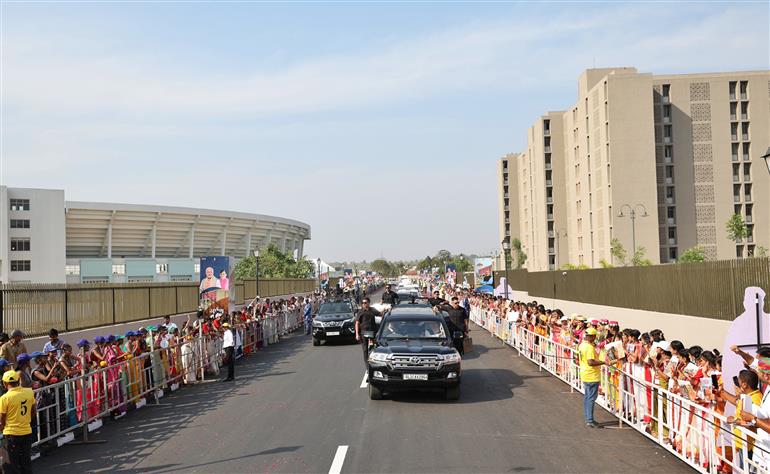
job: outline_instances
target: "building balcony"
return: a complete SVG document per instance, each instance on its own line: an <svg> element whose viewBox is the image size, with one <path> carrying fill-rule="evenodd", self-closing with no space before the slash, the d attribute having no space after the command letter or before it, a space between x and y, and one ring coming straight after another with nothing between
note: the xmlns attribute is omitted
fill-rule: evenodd
<svg viewBox="0 0 770 474"><path fill-rule="evenodd" d="M748 114L741 114L741 120L743 121L747 121L748 119Z"/></svg>
<svg viewBox="0 0 770 474"><path fill-rule="evenodd" d="M671 164L673 162L673 158L671 156L668 156L664 157L664 162L667 164Z"/></svg>
<svg viewBox="0 0 770 474"><path fill-rule="evenodd" d="M740 197L739 195L734 195L734 202L737 203L741 202Z"/></svg>
<svg viewBox="0 0 770 474"><path fill-rule="evenodd" d="M555 249L553 247L549 247L548 252L550 254L555 254Z"/></svg>
<svg viewBox="0 0 770 474"><path fill-rule="evenodd" d="M729 94L729 98L732 102L733 101L737 100L736 95L734 92Z"/></svg>
<svg viewBox="0 0 770 474"><path fill-rule="evenodd" d="M749 135L747 134L742 134L741 136L743 141L748 141L749 139Z"/></svg>
<svg viewBox="0 0 770 474"><path fill-rule="evenodd" d="M669 238L668 240L669 246L675 246L676 244L676 239L674 238Z"/></svg>
<svg viewBox="0 0 770 474"><path fill-rule="evenodd" d="M748 237L747 235L747 243L752 243L754 242L753 237L753 235L749 235Z"/></svg>
<svg viewBox="0 0 770 474"><path fill-rule="evenodd" d="M552 164L550 162L546 162L545 165L545 169L547 170L551 170L552 168Z"/></svg>
<svg viewBox="0 0 770 474"><path fill-rule="evenodd" d="M663 123L670 124L671 122L671 117L669 116L664 116L663 119Z"/></svg>
<svg viewBox="0 0 770 474"><path fill-rule="evenodd" d="M752 223L753 221L753 216L751 215L746 215L745 218L745 223Z"/></svg>
<svg viewBox="0 0 770 474"><path fill-rule="evenodd" d="M747 93L743 92L740 95L741 100L747 100Z"/></svg>
<svg viewBox="0 0 770 474"><path fill-rule="evenodd" d="M553 214L547 214L547 220L553 220L554 216L553 218Z"/></svg>
<svg viewBox="0 0 770 474"><path fill-rule="evenodd" d="M552 231L548 231L547 234L549 238L554 238L554 231L550 230Z"/></svg>
<svg viewBox="0 0 770 474"><path fill-rule="evenodd" d="M544 129L544 136L550 136L551 134L551 133L550 129Z"/></svg>
<svg viewBox="0 0 770 474"><path fill-rule="evenodd" d="M737 154L733 154L732 157L732 161L735 162L739 161L739 156Z"/></svg>
<svg viewBox="0 0 770 474"><path fill-rule="evenodd" d="M669 104L670 102L670 96L662 96L662 103L665 104Z"/></svg>
<svg viewBox="0 0 770 474"><path fill-rule="evenodd" d="M744 183L748 183L751 182L751 176L749 175L744 175L743 179Z"/></svg>
<svg viewBox="0 0 770 474"><path fill-rule="evenodd" d="M665 200L666 204L674 204L674 198L672 197L666 197Z"/></svg>
<svg viewBox="0 0 770 474"><path fill-rule="evenodd" d="M509 198L509 193L504 193L504 198L507 199Z"/></svg>
<svg viewBox="0 0 770 474"><path fill-rule="evenodd" d="M544 152L547 153L551 153L551 146L545 146L544 148Z"/></svg>
<svg viewBox="0 0 770 474"><path fill-rule="evenodd" d="M733 175L733 182L735 183L739 183L740 181L740 179L738 175Z"/></svg>
<svg viewBox="0 0 770 474"><path fill-rule="evenodd" d="M668 225L675 225L675 218L671 217L667 218Z"/></svg>
<svg viewBox="0 0 770 474"><path fill-rule="evenodd" d="M750 161L750 155L748 153L744 153L746 154L743 154L743 161Z"/></svg>
<svg viewBox="0 0 770 474"><path fill-rule="evenodd" d="M509 206L504 206L504 210L507 211L509 211Z"/></svg>
<svg viewBox="0 0 770 474"><path fill-rule="evenodd" d="M744 198L744 202L750 203L752 202L752 198L751 195L745 195Z"/></svg>
<svg viewBox="0 0 770 474"><path fill-rule="evenodd" d="M547 185L545 186L552 186L552 180L546 180L545 184Z"/></svg>
<svg viewBox="0 0 770 474"><path fill-rule="evenodd" d="M734 141L738 141L738 139L737 134L731 134L731 140Z"/></svg>
<svg viewBox="0 0 770 474"><path fill-rule="evenodd" d="M547 197L546 200L547 203L553 203L553 198L551 197Z"/></svg>
<svg viewBox="0 0 770 474"><path fill-rule="evenodd" d="M668 144L672 143L672 141L671 137L664 137L663 139L663 143Z"/></svg>
<svg viewBox="0 0 770 474"><path fill-rule="evenodd" d="M733 121L737 121L737 115L735 113L731 113L730 116L730 120Z"/></svg>
<svg viewBox="0 0 770 474"><path fill-rule="evenodd" d="M666 177L665 179L665 183L670 185L673 184L673 178L671 177Z"/></svg>

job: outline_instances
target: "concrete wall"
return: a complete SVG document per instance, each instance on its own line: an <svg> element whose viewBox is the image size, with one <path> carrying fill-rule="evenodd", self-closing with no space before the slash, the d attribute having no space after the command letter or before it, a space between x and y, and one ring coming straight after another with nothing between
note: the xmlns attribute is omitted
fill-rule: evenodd
<svg viewBox="0 0 770 474"><path fill-rule="evenodd" d="M686 346L700 345L706 349L716 348L722 351L724 340L732 321L727 321L676 314L655 312L561 300L542 297L531 297L525 292L514 290L514 300L528 302L535 300L547 307L560 309L568 316L574 313L582 314L589 319L602 319L617 320L622 328L633 328L645 332L655 329L661 329L664 333L667 340L681 340Z"/></svg>

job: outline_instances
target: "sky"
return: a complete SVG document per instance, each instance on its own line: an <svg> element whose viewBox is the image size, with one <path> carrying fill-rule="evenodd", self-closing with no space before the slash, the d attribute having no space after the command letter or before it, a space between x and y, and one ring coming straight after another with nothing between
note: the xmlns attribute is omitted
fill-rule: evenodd
<svg viewBox="0 0 770 474"><path fill-rule="evenodd" d="M17 2L0 2L0 182L6 186L64 189L68 200L187 206L268 214L300 220L312 226L312 240L305 244L305 253L328 261L420 258L444 248L456 253L490 254L498 245L496 163L501 156L525 148L527 128L546 111L567 109L576 99L577 78L585 68L627 66L657 74L769 69L770 19L768 2L489 2L290 2Z"/></svg>

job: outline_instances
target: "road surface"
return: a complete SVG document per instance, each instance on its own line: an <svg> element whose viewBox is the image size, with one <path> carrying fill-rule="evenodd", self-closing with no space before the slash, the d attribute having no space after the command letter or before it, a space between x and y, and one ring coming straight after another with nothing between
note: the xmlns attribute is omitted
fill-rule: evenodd
<svg viewBox="0 0 770 474"><path fill-rule="evenodd" d="M360 346L353 344L312 346L310 337L298 332L279 344L239 362L236 383L207 383L183 389L162 401L170 405L144 408L116 422L108 422L94 437L107 443L93 446L67 446L54 450L33 464L35 472L61 472L161 473L192 472L327 473L336 458L342 472L493 472L497 473L520 472L656 472L691 472L688 467L633 430L590 429L583 426L581 394L570 394L568 386L542 371L474 325L475 350L463 360L462 398L457 402L444 402L441 394L406 394L380 401L370 401L363 379L364 370ZM615 426L614 418L597 407L598 421Z"/></svg>

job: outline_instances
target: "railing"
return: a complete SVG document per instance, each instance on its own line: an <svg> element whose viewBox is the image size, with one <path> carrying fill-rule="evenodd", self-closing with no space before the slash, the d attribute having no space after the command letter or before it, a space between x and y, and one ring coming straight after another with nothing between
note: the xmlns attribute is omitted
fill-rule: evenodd
<svg viewBox="0 0 770 474"><path fill-rule="evenodd" d="M45 335L51 327L63 331L81 330L101 326L195 312L199 303L199 288L196 282L177 282L172 283L48 285L13 284L0 286L0 332L20 329L29 337ZM259 279L259 292L255 279L231 284L231 303L239 304L256 296L269 297L311 292L318 286L315 279Z"/></svg>
<svg viewBox="0 0 770 474"><path fill-rule="evenodd" d="M142 408L148 403L158 402L166 393L176 391L184 384L191 384L199 380L205 380L206 374L219 375L222 356L222 341L217 337L204 336L189 338L176 347L164 348L152 348L150 352L94 370L81 369L81 375L34 389L37 406L36 417L33 421L33 446L49 443L61 446L73 440L77 432L90 432L102 426L104 419L111 417L115 419L122 417L131 411ZM237 325L236 350L237 357L253 352L260 348L279 342L279 338L303 326L302 312L297 308L268 315L258 320ZM84 355L73 356L82 368L88 365L82 363Z"/></svg>
<svg viewBox="0 0 770 474"><path fill-rule="evenodd" d="M696 402L655 384L645 376L644 368L627 363L619 366L602 366L598 404L617 418L620 425L624 423L638 431L696 470L708 474L718 474L726 470L738 473L770 473L765 459L770 459L770 451L766 451L756 441L752 461L748 455L748 439L760 439L758 435L738 426L728 430L727 418L713 409L710 404ZM569 385L572 391L583 392L577 350L559 343L498 317L496 313L474 306L471 310L470 319L513 348L521 355L538 365L539 369L547 371ZM739 464L738 452L742 452L743 466ZM735 448L739 439L742 446Z"/></svg>

